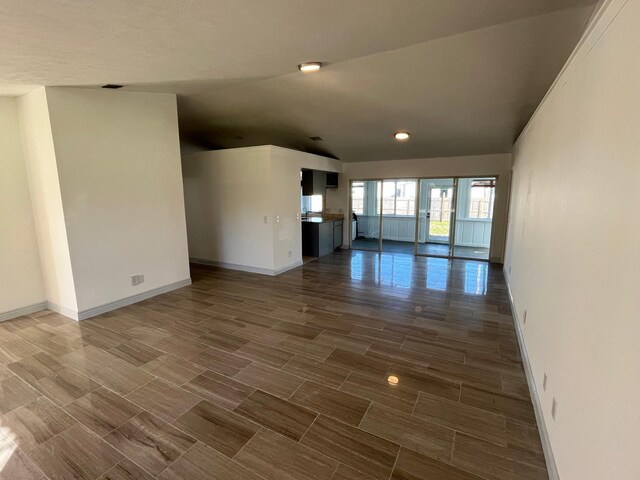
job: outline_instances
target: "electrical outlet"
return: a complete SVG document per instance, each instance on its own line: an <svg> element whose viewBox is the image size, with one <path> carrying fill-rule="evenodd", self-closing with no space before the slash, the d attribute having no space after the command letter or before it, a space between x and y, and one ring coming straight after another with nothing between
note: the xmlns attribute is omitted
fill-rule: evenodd
<svg viewBox="0 0 640 480"><path fill-rule="evenodd" d="M555 397L554 396L552 403L551 414L554 421L556 420L557 410L558 403Z"/></svg>
<svg viewBox="0 0 640 480"><path fill-rule="evenodd" d="M288 251L288 257L291 258L292 256L292 251Z"/></svg>
<svg viewBox="0 0 640 480"><path fill-rule="evenodd" d="M527 321L527 310L524 310L523 319L523 323L526 323Z"/></svg>
<svg viewBox="0 0 640 480"><path fill-rule="evenodd" d="M547 387L548 377L545 371L543 379L543 391L546 391Z"/></svg>
<svg viewBox="0 0 640 480"><path fill-rule="evenodd" d="M339 210L339 214L343 214L343 210L341 207Z"/></svg>
<svg viewBox="0 0 640 480"><path fill-rule="evenodd" d="M264 219L264 223L267 224L268 222L268 218L269 217L265 216L262 218Z"/></svg>
<svg viewBox="0 0 640 480"><path fill-rule="evenodd" d="M138 282L139 284L144 283L145 279L144 275L142 274L143 275L138 275Z"/></svg>
<svg viewBox="0 0 640 480"><path fill-rule="evenodd" d="M131 279L131 285L134 286L138 285L144 282L144 275L134 275L130 277Z"/></svg>

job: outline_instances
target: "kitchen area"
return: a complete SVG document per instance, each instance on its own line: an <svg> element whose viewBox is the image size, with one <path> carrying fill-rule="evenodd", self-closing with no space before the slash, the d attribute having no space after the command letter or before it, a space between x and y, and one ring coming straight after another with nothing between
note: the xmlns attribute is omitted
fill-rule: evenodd
<svg viewBox="0 0 640 480"><path fill-rule="evenodd" d="M343 245L343 229L347 228L343 214L333 214L327 213L326 204L326 195L327 189L338 188L339 174L334 172L327 172L318 170L302 169L300 173L301 187L301 218L302 250L303 261L307 262L328 255Z"/></svg>

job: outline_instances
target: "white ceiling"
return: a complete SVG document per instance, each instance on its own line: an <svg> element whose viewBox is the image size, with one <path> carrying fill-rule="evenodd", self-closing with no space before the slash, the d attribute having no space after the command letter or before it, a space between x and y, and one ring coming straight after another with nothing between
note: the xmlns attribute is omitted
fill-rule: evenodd
<svg viewBox="0 0 640 480"><path fill-rule="evenodd" d="M506 152L532 113L580 37L596 0L157 0L153 1L107 0L84 2L76 0L0 0L2 19L0 59L0 94L17 95L40 85L92 86L120 82L129 90L178 92L181 135L186 143L207 147L228 147L269 143L332 155L347 161ZM302 61L322 61L329 64L316 74L302 75L295 66ZM391 138L397 128L412 131L411 141L400 144ZM313 142L310 136L321 136L323 141Z"/></svg>

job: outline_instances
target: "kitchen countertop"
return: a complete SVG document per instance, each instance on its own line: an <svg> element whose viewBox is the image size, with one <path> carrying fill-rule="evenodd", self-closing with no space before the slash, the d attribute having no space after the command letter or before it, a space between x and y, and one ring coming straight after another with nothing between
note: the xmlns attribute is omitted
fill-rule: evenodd
<svg viewBox="0 0 640 480"><path fill-rule="evenodd" d="M316 217L312 217L304 218L304 216L301 220L302 222L313 223L325 223L343 220L343 218L338 218Z"/></svg>

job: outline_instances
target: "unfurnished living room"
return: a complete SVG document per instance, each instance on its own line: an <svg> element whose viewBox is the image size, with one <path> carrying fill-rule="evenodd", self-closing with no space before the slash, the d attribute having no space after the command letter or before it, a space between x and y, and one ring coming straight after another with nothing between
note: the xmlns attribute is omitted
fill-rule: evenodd
<svg viewBox="0 0 640 480"><path fill-rule="evenodd" d="M0 480L640 480L640 318L640 0L0 0Z"/></svg>

